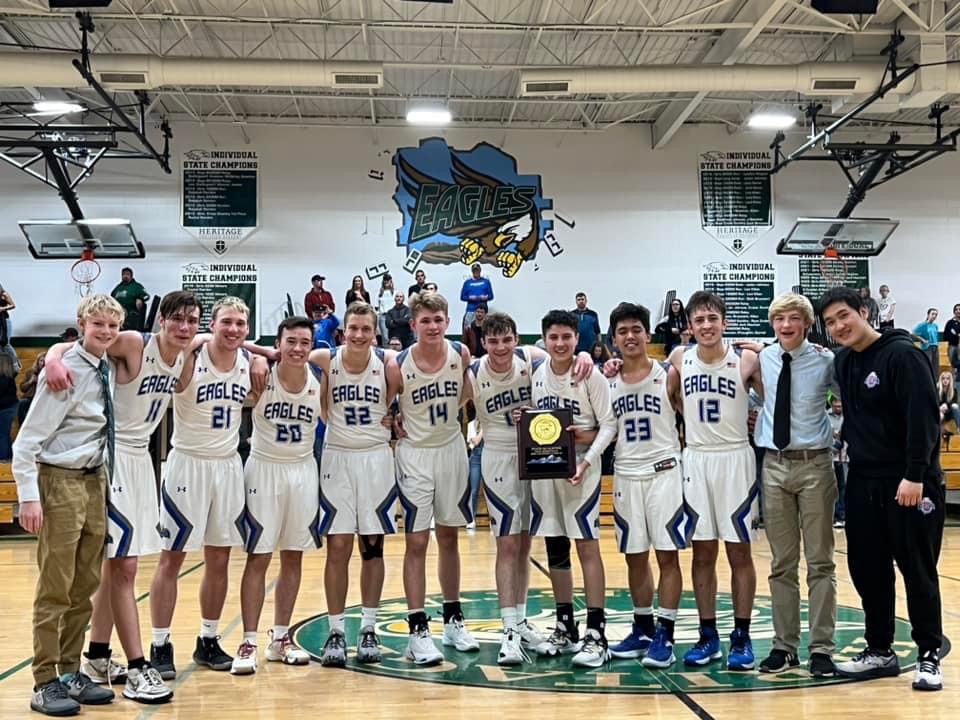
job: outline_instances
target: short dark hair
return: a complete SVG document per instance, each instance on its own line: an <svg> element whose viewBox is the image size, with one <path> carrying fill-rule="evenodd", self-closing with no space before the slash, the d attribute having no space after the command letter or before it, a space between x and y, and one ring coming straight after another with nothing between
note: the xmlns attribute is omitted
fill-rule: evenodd
<svg viewBox="0 0 960 720"><path fill-rule="evenodd" d="M817 312L821 318L828 306L837 303L845 304L855 311L859 312L863 304L862 300L858 292L850 288L840 286L829 289L822 294L818 302Z"/></svg>
<svg viewBox="0 0 960 720"><path fill-rule="evenodd" d="M475 310L479 309L483 309L486 312L490 311L486 302L480 301L482 302L478 302L475 306Z"/></svg>
<svg viewBox="0 0 960 720"><path fill-rule="evenodd" d="M955 313L957 309L960 308L960 303L953 305L953 310Z"/></svg>
<svg viewBox="0 0 960 720"><path fill-rule="evenodd" d="M542 319L541 324L542 335L545 335L550 326L557 325L569 327L578 333L578 324L577 317L570 311L557 309L549 311Z"/></svg>
<svg viewBox="0 0 960 720"><path fill-rule="evenodd" d="M586 298L587 296L585 292L581 291L576 293L575 298L579 298L581 297Z"/></svg>
<svg viewBox="0 0 960 720"><path fill-rule="evenodd" d="M121 270L121 274L125 273L123 272L128 272L132 275L135 273L131 267L123 267Z"/></svg>
<svg viewBox="0 0 960 720"><path fill-rule="evenodd" d="M301 329L301 328L310 330L312 336L314 329L314 324L312 320L302 316L290 316L285 318L279 323L276 337L278 343L282 339L283 331L288 330Z"/></svg>
<svg viewBox="0 0 960 720"><path fill-rule="evenodd" d="M644 306L627 302L623 302L616 306L610 315L610 326L612 333L616 333L618 323L628 320L639 320L646 332L650 333L650 311Z"/></svg>
<svg viewBox="0 0 960 720"><path fill-rule="evenodd" d="M484 337L512 334L519 339L516 323L507 313L499 312L488 313L481 326L481 331Z"/></svg>
<svg viewBox="0 0 960 720"><path fill-rule="evenodd" d="M178 311L182 310L186 311L198 307L201 317L203 313L203 307L200 301L193 292L189 291L178 290L166 294L161 300L158 311L161 317L168 318L175 314Z"/></svg>
<svg viewBox="0 0 960 720"><path fill-rule="evenodd" d="M702 290L693 293L690 297L686 305L686 312L689 319L695 311L702 309L709 309L717 311L724 319L726 315L726 306L724 300L717 294Z"/></svg>

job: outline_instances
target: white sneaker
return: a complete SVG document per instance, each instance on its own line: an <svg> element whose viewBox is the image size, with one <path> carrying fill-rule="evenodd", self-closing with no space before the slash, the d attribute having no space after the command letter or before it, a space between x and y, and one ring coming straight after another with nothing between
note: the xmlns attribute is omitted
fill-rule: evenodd
<svg viewBox="0 0 960 720"><path fill-rule="evenodd" d="M588 629L585 634L581 650L573 657L572 662L573 666L596 668L601 666L610 660L611 656L606 639L601 636L599 632L593 629Z"/></svg>
<svg viewBox="0 0 960 720"><path fill-rule="evenodd" d="M376 634L374 625L368 625L361 628L357 644L357 651L356 656L358 662L368 664L377 663L381 662L381 653L379 639Z"/></svg>
<svg viewBox="0 0 960 720"><path fill-rule="evenodd" d="M442 642L444 646L453 646L457 650L462 652L475 651L479 650L479 643L465 626L462 619L454 618L449 622L444 624Z"/></svg>
<svg viewBox="0 0 960 720"><path fill-rule="evenodd" d="M267 661L272 662L281 662L288 665L305 665L309 663L310 658L309 654L295 645L290 638L289 633L278 639L274 639L272 629L268 633L271 640L266 649L265 654Z"/></svg>
<svg viewBox="0 0 960 720"><path fill-rule="evenodd" d="M127 672L127 668L113 661L112 657L110 658L104 658L90 659L84 652L81 664L81 672L87 675L95 684L102 685L106 684L110 685L124 680Z"/></svg>
<svg viewBox="0 0 960 720"><path fill-rule="evenodd" d="M900 671L896 654L889 650L879 651L868 647L849 660L836 664L836 673L842 676L859 680L897 676Z"/></svg>
<svg viewBox="0 0 960 720"><path fill-rule="evenodd" d="M524 647L531 648L535 648L547 639L541 630L535 625L531 623L526 619L522 619L517 625L517 631L520 636L521 642Z"/></svg>
<svg viewBox="0 0 960 720"><path fill-rule="evenodd" d="M130 668L127 673L126 683L122 694L125 698L146 704L160 704L168 702L173 698L173 691L165 685L159 673L155 668L148 666L142 670Z"/></svg>
<svg viewBox="0 0 960 720"><path fill-rule="evenodd" d="M254 674L257 669L257 646L245 641L239 647L237 653L232 662L230 672L235 675L243 675Z"/></svg>
<svg viewBox="0 0 960 720"><path fill-rule="evenodd" d="M539 655L552 657L563 654L571 654L579 652L583 642L573 640L571 636L562 624L558 624L551 635L535 647L535 651Z"/></svg>
<svg viewBox="0 0 960 720"><path fill-rule="evenodd" d="M475 530L477 524L473 521L469 522L468 522L466 526L466 530Z"/></svg>
<svg viewBox="0 0 960 720"><path fill-rule="evenodd" d="M928 652L918 658L918 660L912 685L913 689L928 691L938 691L943 689L943 679L938 657L935 652Z"/></svg>
<svg viewBox="0 0 960 720"><path fill-rule="evenodd" d="M514 629L510 629L504 631L498 655L498 665L505 666L514 666L529 662L529 658L524 651L521 644L521 639L518 632Z"/></svg>
<svg viewBox="0 0 960 720"><path fill-rule="evenodd" d="M443 661L443 656L434 643L428 626L422 626L409 635L408 642L405 652L405 657L411 660L418 665L432 665L437 664Z"/></svg>

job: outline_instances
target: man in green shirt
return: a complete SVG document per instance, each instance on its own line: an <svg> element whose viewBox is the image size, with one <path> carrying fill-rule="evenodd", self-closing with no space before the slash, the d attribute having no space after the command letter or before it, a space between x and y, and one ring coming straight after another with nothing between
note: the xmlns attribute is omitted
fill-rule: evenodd
<svg viewBox="0 0 960 720"><path fill-rule="evenodd" d="M134 279L133 270L128 267L124 267L121 272L121 281L111 292L112 297L117 300L127 313L122 329L139 331L143 329L145 309L145 303L150 297L141 284Z"/></svg>

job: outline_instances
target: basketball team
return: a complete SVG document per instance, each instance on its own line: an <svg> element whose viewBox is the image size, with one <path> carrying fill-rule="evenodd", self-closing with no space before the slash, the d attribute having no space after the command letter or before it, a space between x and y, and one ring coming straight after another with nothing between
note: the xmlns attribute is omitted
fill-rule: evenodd
<svg viewBox="0 0 960 720"><path fill-rule="evenodd" d="M532 662L532 656L570 655L573 666L598 669L613 658L634 658L650 669L674 665L674 630L683 584L678 552L690 546L700 638L681 655L684 665L697 667L724 660L717 620L717 562L721 540L731 569L734 620L724 663L729 671L800 671L800 546L807 563L809 639L807 671L815 677L873 678L901 672L893 647L895 560L903 576L918 655L913 688L932 691L942 688L940 599L936 566L944 523L944 494L938 460L938 412L930 363L902 331L874 331L856 292L834 287L820 301L820 316L842 349L835 354L806 340L815 315L809 299L789 293L776 298L768 310L777 343L737 348L725 341L726 307L721 297L698 290L685 305L695 344L676 348L664 364L649 356L650 312L639 304L621 303L609 319L620 358L599 371L587 353L576 354L578 320L570 311L550 310L541 321L544 348L520 346L516 322L504 312L489 312L482 325L485 356L475 361L463 345L445 339L450 319L445 297L429 290L409 299L416 342L401 353L376 347L377 315L370 305L356 301L345 311L343 346L313 350L313 321L296 315L280 322L274 348L247 343L249 310L240 299L225 296L212 307L210 334L198 334L202 307L191 292L173 291L161 300L157 334L120 331L124 310L108 295L85 296L76 311L82 339L50 348L33 403L13 445L20 525L36 535L39 572L33 611L33 711L61 717L115 699L111 684L124 681L122 696L141 703L167 703L177 671L170 630L187 552L203 550L200 624L192 659L197 665L241 675L256 673L266 575L274 553L280 557L273 620L263 658L293 666L311 660L289 635L305 553L326 544L324 584L330 630L320 662L344 668L352 651L360 664L381 661L376 619L384 580L384 536L394 533L398 500L406 539L402 574L409 615L408 661L421 666L441 663L446 648L468 653L480 649L460 604L459 530L473 520L460 408L472 401L483 435L482 476L497 551L495 576L503 629L497 662L507 667ZM864 606L866 646L852 658L833 664L836 605L833 517L837 488L832 465L833 433L825 407L830 392L843 398L849 459L846 530L851 575ZM521 482L518 475L517 424L525 408L568 408L572 416L578 463L573 477ZM600 547L601 454L615 440L614 518L617 544L626 561L635 617L629 636L609 646L605 633L605 572ZM750 405L756 410L755 444L767 448L763 463L764 520L773 558L770 578L775 636L769 657L756 663L749 633L757 576L751 554L759 492ZM544 537L557 622L545 635L527 617L531 538ZM220 646L219 623L227 592L231 548L247 551L240 591L243 639L233 657ZM135 594L138 558L160 553L150 592L152 640L144 653ZM436 540L443 607L441 649L433 638L426 606L426 555L431 536ZM148 442L173 402L172 448L162 473L159 504ZM349 566L355 541L360 558L361 624L355 639L344 632ZM586 601L585 631L575 617L571 546L580 561ZM244 466L237 451L243 405L253 405L251 454ZM327 427L319 469L312 451L320 419ZM113 662L110 640L115 626L127 664ZM651 549L660 571L656 589L650 562Z"/></svg>

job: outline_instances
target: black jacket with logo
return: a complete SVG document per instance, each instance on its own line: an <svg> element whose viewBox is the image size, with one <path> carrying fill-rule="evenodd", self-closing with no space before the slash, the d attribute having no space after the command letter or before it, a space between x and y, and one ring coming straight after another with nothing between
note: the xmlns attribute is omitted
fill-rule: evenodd
<svg viewBox="0 0 960 720"><path fill-rule="evenodd" d="M842 434L848 445L851 472L879 478L904 478L917 482L942 478L939 462L939 415L935 382L928 357L913 344L907 331L890 329L881 333L881 337L861 353L845 347L836 353L835 366L843 404L844 420Z"/></svg>

